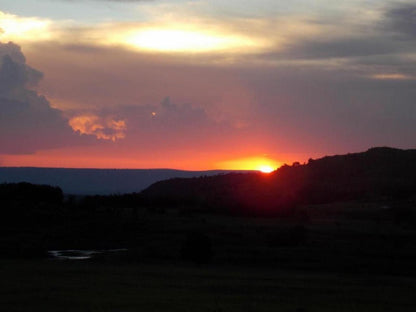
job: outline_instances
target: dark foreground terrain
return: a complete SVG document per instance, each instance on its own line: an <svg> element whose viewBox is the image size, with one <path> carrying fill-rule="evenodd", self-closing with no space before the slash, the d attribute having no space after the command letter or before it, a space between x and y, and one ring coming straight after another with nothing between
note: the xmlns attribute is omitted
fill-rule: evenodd
<svg viewBox="0 0 416 312"><path fill-rule="evenodd" d="M270 176L251 174L172 180L158 184L139 194L81 197L65 196L59 188L25 183L0 185L0 203L2 214L0 221L0 311L298 311L416 311L416 202L413 152L407 152L402 160L400 151L385 149L357 155L350 155L314 161L307 165L288 166ZM65 256L80 256L78 250L95 251L90 259L78 260L56 259L50 250L66 250ZM231 197L249 192L248 199L258 199L240 207L236 204L226 210ZM385 174L386 161L394 165ZM345 168L335 174L332 166ZM213 181L222 187L211 188ZM289 185L298 187L291 193ZM316 184L311 184L312 178L318 179ZM264 185L259 188L253 180ZM275 200L277 205L266 205ZM173 193L169 185L178 191Z"/></svg>
<svg viewBox="0 0 416 312"><path fill-rule="evenodd" d="M96 262L90 261L78 262L39 259L35 260L0 260L0 272L2 279L0 290L0 305L2 311L159 311L299 311L361 311L365 312L400 311L414 311L414 296L415 278L403 276L354 274L324 272L309 270L283 270L276 267L213 266L201 267L186 265L129 263L125 264Z"/></svg>
<svg viewBox="0 0 416 312"><path fill-rule="evenodd" d="M168 209L153 210L149 208L112 210L105 208L94 212L79 210L76 214L66 215L65 208L52 218L53 225L41 221L45 214L38 218L30 217L32 223L39 222L37 226L22 221L21 227L2 225L2 258L0 262L0 308L5 311L414 311L416 300L414 294L416 287L416 230L407 203L387 203L349 202L301 207L311 213L282 218L239 217ZM103 250L123 247L128 250L98 254L87 260L60 260L47 255L47 250L66 249Z"/></svg>

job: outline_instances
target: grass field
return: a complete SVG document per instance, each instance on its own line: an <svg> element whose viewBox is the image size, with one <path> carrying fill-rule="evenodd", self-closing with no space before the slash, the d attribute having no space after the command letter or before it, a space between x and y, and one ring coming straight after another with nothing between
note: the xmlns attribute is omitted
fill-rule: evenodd
<svg viewBox="0 0 416 312"><path fill-rule="evenodd" d="M320 273L316 272L282 270L275 268L249 268L241 266L215 266L200 267L192 265L114 264L89 261L65 261L44 259L42 260L1 260L0 265L1 286L0 291L0 306L2 311L118 311L251 311L347 311L414 311L416 300L415 295L416 279L407 277Z"/></svg>
<svg viewBox="0 0 416 312"><path fill-rule="evenodd" d="M394 211L376 203L355 203L306 206L309 218L252 218L200 213L184 213L174 210L154 212L143 209L133 216L126 209L120 217L83 213L68 224L44 227L41 222L35 227L12 224L3 226L3 246L8 247L28 236L23 246L30 251L30 242L40 242L48 248L129 248L126 252L103 254L91 260L76 261L51 259L37 254L29 260L30 253L4 256L0 260L0 311L10 312L17 311L108 311L121 312L144 311L209 311L214 312L250 311L327 312L340 311L350 312L416 311L416 229L411 218L394 218ZM212 248L212 259L206 264L198 265L180 253L188 239L199 233L208 238Z"/></svg>

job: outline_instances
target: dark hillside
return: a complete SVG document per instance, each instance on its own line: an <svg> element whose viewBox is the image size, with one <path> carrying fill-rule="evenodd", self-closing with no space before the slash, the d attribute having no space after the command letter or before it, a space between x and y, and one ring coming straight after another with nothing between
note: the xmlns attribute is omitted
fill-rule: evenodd
<svg viewBox="0 0 416 312"><path fill-rule="evenodd" d="M54 187L47 185L35 185L30 183L23 182L19 183L10 183L0 184L0 202L9 201L17 201L35 203L53 203L58 204L62 203L63 198L63 194L62 190L58 187Z"/></svg>
<svg viewBox="0 0 416 312"><path fill-rule="evenodd" d="M304 187L302 196L305 200L315 202L326 202L338 200L367 199L378 199L382 198L389 199L401 199L410 197L416 195L416 150L402 150L383 147L369 149L367 152L328 157L316 160L312 160L303 168L306 172L306 182Z"/></svg>
<svg viewBox="0 0 416 312"><path fill-rule="evenodd" d="M282 213L299 204L322 203L350 200L407 199L416 196L416 150L403 150L384 147L370 149L366 152L343 155L329 156L315 160L310 159L307 164L301 165L296 163L291 166L285 165L271 174L256 173L236 174L228 174L187 179L173 179L159 182L152 185L141 193L144 198L153 204L164 205L192 205L204 209L232 212Z"/></svg>

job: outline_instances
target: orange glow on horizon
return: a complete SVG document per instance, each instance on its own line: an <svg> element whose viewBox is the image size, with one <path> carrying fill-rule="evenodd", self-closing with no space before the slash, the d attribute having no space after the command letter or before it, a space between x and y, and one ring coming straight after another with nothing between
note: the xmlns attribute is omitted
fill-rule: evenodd
<svg viewBox="0 0 416 312"><path fill-rule="evenodd" d="M54 149L46 151L40 151L33 154L9 155L0 155L1 161L1 166L10 167L47 167L64 168L131 169L145 169L166 168L182 170L198 171L211 170L254 170L266 173L275 170L283 164L266 157L260 157L242 158L226 161L219 161L220 157L217 155L196 155L190 158L188 153L173 154L167 159L165 154L152 155L145 155L140 159L131 154L123 156L98 152L92 147L74 147L70 148Z"/></svg>
<svg viewBox="0 0 416 312"><path fill-rule="evenodd" d="M219 168L229 170L253 170L260 171L265 173L269 173L275 170L283 164L265 156L262 157L253 157L237 159L227 161L218 163Z"/></svg>

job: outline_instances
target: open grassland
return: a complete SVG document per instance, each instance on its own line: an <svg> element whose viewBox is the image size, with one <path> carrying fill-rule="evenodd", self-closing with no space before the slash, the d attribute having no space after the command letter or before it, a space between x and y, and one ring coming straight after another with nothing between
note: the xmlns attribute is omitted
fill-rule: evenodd
<svg viewBox="0 0 416 312"><path fill-rule="evenodd" d="M0 306L2 311L131 311L321 311L378 311L414 311L416 300L415 295L416 279L400 276L327 273L293 270L281 270L277 268L249 268L242 266L208 266L153 264L127 264L103 263L91 261L74 262L45 259L41 260L0 260L1 285L0 290Z"/></svg>
<svg viewBox="0 0 416 312"><path fill-rule="evenodd" d="M193 207L175 208L114 206L81 207L23 207L7 220L3 219L0 241L3 253L0 258L0 311L78 311L110 311L119 312L142 311L286 311L290 312L329 311L378 311L416 311L416 235L414 202L357 202L350 202L296 207L292 215L277 218L230 216L189 209ZM109 249L126 247L127 251L99 254L94 259L79 261L57 260L47 257L45 251L53 249Z"/></svg>

